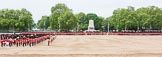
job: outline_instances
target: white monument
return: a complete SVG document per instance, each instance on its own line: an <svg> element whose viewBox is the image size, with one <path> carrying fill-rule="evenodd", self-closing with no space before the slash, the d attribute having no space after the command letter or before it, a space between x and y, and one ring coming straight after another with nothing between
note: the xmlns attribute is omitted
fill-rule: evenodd
<svg viewBox="0 0 162 57"><path fill-rule="evenodd" d="M95 32L96 31L94 25L94 20L89 20L88 30L85 31L91 32Z"/></svg>

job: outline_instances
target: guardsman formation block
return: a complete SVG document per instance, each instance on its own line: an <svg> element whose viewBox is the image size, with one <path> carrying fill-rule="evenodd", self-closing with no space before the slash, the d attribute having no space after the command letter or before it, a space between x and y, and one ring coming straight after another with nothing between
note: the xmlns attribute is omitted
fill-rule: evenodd
<svg viewBox="0 0 162 57"><path fill-rule="evenodd" d="M44 41L49 38L49 35L37 34L39 35L34 34L36 35L26 35L28 34L23 35L19 34L20 35L16 34L12 35L6 34L2 34L1 36L0 34L0 38L1 42L0 40L1 46L2 47L7 46L11 47L14 46L18 47L21 46L25 47L26 46L30 46L30 47L38 44Z"/></svg>

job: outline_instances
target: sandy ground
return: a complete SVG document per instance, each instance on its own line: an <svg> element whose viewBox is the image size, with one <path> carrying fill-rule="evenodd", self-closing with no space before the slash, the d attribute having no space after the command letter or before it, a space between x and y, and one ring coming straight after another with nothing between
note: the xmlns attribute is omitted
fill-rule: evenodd
<svg viewBox="0 0 162 57"><path fill-rule="evenodd" d="M151 36L147 35L142 36L142 35L135 36L123 35L58 35L57 37L51 45L52 46L47 46L47 41L45 41L41 43L36 46L32 47L0 47L0 57L26 57L24 56L31 57L54 57L52 56L61 57L108 57L106 56L115 57L151 57L155 56L162 57L162 35L155 35Z"/></svg>

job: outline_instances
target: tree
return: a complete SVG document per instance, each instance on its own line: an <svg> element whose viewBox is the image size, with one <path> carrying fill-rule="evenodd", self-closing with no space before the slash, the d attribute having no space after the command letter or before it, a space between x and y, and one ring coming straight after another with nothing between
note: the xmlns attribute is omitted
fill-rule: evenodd
<svg viewBox="0 0 162 57"><path fill-rule="evenodd" d="M26 9L21 9L21 15L20 15L20 19L19 20L20 20L20 22L24 23L23 27L21 27L24 32L25 30L31 30L32 29L32 24L34 23L33 19L32 19L32 14L28 11ZM25 26L26 26L26 27ZM25 27L25 28L24 28Z"/></svg>
<svg viewBox="0 0 162 57"><path fill-rule="evenodd" d="M129 6L128 8L120 8L116 10L114 10L113 15L108 18L111 25L113 25L113 27L117 30L138 30L153 29L161 29L162 22L161 20L162 14L162 10L159 8L155 6L152 6L139 8L136 10L135 11L134 7Z"/></svg>
<svg viewBox="0 0 162 57"><path fill-rule="evenodd" d="M81 12L75 15L75 16L78 21L77 25L78 27L78 31L81 31L87 27L82 26L85 24L86 18L84 17L86 17L85 13Z"/></svg>
<svg viewBox="0 0 162 57"><path fill-rule="evenodd" d="M38 21L37 26L37 28L44 30L44 29L47 30L50 25L50 21L48 16L42 16L42 18Z"/></svg>
<svg viewBox="0 0 162 57"><path fill-rule="evenodd" d="M99 27L99 29L97 30L104 31L105 29L104 23L105 19L105 18L101 16L97 17L99 18L98 23L97 23Z"/></svg>
<svg viewBox="0 0 162 57"><path fill-rule="evenodd" d="M0 13L1 25L2 27L0 29L3 30L11 30L24 31L31 30L31 24L33 24L32 14L28 11L25 9L18 10L8 9L2 9L1 11L0 9Z"/></svg>
<svg viewBox="0 0 162 57"><path fill-rule="evenodd" d="M76 19L72 12L66 11L60 19L60 29L63 31L68 31L76 29L77 27L78 20Z"/></svg>
<svg viewBox="0 0 162 57"><path fill-rule="evenodd" d="M52 30L59 30L60 28L60 24L59 26L60 22L59 18L61 18L61 17L66 11L70 11L70 10L65 4L59 3L57 4L51 8L50 22L50 26Z"/></svg>

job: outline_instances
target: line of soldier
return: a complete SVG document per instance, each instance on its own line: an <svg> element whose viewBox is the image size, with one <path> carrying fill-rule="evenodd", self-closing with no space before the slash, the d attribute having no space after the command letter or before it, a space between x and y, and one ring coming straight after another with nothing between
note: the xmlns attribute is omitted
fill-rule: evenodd
<svg viewBox="0 0 162 57"><path fill-rule="evenodd" d="M54 34L49 36L51 37L48 39L48 46L52 45L52 43L56 38L56 36Z"/></svg>
<svg viewBox="0 0 162 57"><path fill-rule="evenodd" d="M9 47L13 46L17 46L17 47L21 46L25 47L26 46L30 46L30 47L40 43L41 42L47 39L49 39L49 35L45 35L41 34L37 35L24 35L18 34L20 35L16 34L12 35L6 34L3 35L3 33L0 38L1 39L0 43L1 41L1 47L5 46L9 46Z"/></svg>

